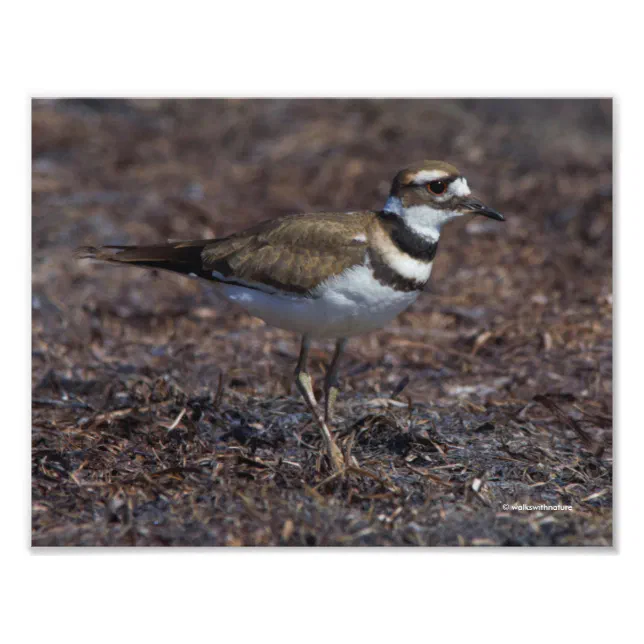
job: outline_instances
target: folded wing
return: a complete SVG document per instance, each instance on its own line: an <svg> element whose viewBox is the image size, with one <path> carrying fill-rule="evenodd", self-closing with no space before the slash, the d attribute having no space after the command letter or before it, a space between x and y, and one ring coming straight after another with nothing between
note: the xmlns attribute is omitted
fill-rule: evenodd
<svg viewBox="0 0 644 644"><path fill-rule="evenodd" d="M278 290L295 294L308 294L325 280L363 262L367 243L366 231L373 217L371 212L357 213L318 213L314 216L296 215L266 222L237 235L207 245L202 252L203 270L212 272L213 279L234 283L265 290Z"/></svg>
<svg viewBox="0 0 644 644"><path fill-rule="evenodd" d="M367 232L375 216L372 212L350 213L317 213L313 215L294 215L264 222L254 227L222 239L185 241L149 246L108 246L79 248L76 252L77 258L88 258L115 263L167 270L197 277L269 291L281 291L294 294L307 295L328 278L341 273L352 266L363 263L367 244Z"/></svg>

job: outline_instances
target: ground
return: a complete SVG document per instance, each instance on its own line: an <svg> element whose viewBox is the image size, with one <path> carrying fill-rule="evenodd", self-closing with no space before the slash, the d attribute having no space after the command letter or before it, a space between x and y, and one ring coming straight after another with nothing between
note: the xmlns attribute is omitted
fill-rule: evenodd
<svg viewBox="0 0 644 644"><path fill-rule="evenodd" d="M269 101L39 100L33 103L33 392L32 545L73 545L399 545L612 545L612 104L604 100L273 100ZM145 243L222 236L262 220L293 212L381 207L397 169L426 158L447 160L462 169L476 195L507 216L504 224L479 218L455 222L444 229L430 285L411 309L382 331L351 340L345 356L334 431L354 466L341 477L334 477L321 450L320 436L292 382L299 339L219 302L205 283L172 275L74 260L75 246L102 243ZM332 346L321 342L312 352L312 374L319 387ZM562 509L516 509L528 505L566 506Z"/></svg>

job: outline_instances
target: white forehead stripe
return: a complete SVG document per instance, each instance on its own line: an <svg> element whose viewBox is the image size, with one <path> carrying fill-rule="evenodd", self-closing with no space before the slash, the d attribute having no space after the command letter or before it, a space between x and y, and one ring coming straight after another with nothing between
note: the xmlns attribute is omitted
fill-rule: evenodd
<svg viewBox="0 0 644 644"><path fill-rule="evenodd" d="M449 176L447 172L440 170L424 170L419 172L415 175L413 179L414 183L425 183L439 179Z"/></svg>
<svg viewBox="0 0 644 644"><path fill-rule="evenodd" d="M467 196L471 194L469 187L465 178L463 177L459 177L450 183L448 190L449 193L456 196Z"/></svg>

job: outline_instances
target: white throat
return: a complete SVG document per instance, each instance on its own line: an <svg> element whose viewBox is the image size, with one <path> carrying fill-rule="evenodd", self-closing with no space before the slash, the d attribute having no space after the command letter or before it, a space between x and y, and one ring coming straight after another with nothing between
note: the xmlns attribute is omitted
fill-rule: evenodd
<svg viewBox="0 0 644 644"><path fill-rule="evenodd" d="M394 196L390 196L387 201L384 207L385 211L395 214L403 219L406 225L418 235L434 241L438 241L442 227L447 222L463 214L457 211L431 208L429 205L415 205L404 208L399 197Z"/></svg>

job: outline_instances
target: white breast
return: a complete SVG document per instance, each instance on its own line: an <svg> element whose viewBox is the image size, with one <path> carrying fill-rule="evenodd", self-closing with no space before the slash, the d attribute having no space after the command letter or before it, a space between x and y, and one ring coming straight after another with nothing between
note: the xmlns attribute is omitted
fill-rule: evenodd
<svg viewBox="0 0 644 644"><path fill-rule="evenodd" d="M251 314L262 319L270 325L315 337L346 337L360 334L382 328L417 299L418 291L404 292L382 284L374 278L370 266L355 266L340 275L329 279L318 287L311 298L269 293L232 285L218 284L219 291L226 299L240 305ZM425 265L428 279L431 265Z"/></svg>

